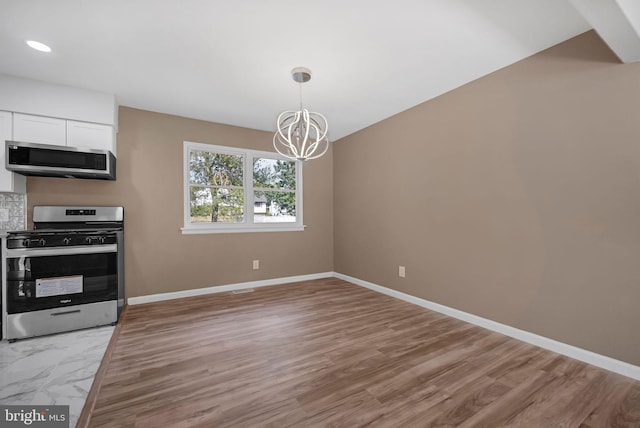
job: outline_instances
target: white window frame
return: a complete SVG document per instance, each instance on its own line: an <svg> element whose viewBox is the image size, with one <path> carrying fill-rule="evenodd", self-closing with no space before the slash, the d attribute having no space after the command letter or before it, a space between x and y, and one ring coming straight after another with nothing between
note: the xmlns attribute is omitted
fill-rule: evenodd
<svg viewBox="0 0 640 428"><path fill-rule="evenodd" d="M184 222L181 230L183 234L232 233L255 232L298 231L304 231L303 219L302 172L302 161L295 161L296 183L296 221L284 223L253 223L254 198L253 175L253 158L266 158L278 160L292 161L275 152L263 151L183 141L183 188L184 196L183 200ZM190 223L190 154L192 150L243 156L244 221L240 223Z"/></svg>

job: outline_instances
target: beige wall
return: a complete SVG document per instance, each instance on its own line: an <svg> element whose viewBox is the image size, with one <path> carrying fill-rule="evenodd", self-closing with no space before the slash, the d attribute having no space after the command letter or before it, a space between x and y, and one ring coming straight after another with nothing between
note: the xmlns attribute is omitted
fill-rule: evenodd
<svg viewBox="0 0 640 428"><path fill-rule="evenodd" d="M347 137L334 145L334 270L634 364L640 365L640 200L640 63L621 65L595 33L589 32ZM398 278L398 265L406 265L406 279Z"/></svg>
<svg viewBox="0 0 640 428"><path fill-rule="evenodd" d="M241 282L331 271L333 266L332 153L303 167L304 199L304 223L308 226L304 232L283 232L224 234L182 235L180 229L183 225L183 141L188 141L272 151L272 134L264 132L120 107L119 117L117 181L113 182L104 181L30 177L27 182L29 214L33 205L68 205L77 204L122 205L125 209L125 284L127 297L146 295ZM252 270L252 259L260 259L260 270Z"/></svg>

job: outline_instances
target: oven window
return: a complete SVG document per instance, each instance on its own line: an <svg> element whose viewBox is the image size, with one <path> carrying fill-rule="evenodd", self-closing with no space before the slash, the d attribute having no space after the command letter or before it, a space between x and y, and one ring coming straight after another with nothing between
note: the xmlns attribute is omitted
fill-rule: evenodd
<svg viewBox="0 0 640 428"><path fill-rule="evenodd" d="M112 300L116 300L118 296L118 270L116 253L105 253L51 256L32 256L10 257L6 258L7 300L7 310L9 314Z"/></svg>

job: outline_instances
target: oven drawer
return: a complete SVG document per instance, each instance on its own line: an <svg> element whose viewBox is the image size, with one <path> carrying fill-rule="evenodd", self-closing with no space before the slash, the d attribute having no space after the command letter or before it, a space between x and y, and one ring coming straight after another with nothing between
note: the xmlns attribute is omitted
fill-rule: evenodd
<svg viewBox="0 0 640 428"><path fill-rule="evenodd" d="M117 300L43 310L7 315L7 339L12 340L56 333L111 324L117 322Z"/></svg>

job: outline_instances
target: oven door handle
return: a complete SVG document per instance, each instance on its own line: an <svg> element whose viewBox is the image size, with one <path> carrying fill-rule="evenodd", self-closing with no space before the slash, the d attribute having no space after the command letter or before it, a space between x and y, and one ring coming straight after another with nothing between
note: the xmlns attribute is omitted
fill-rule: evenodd
<svg viewBox="0 0 640 428"><path fill-rule="evenodd" d="M24 257L22 256L31 257L58 256L69 255L95 254L100 253L108 253L117 252L117 244L109 244L105 245L80 246L72 247L61 247L14 249L6 249L6 258Z"/></svg>

